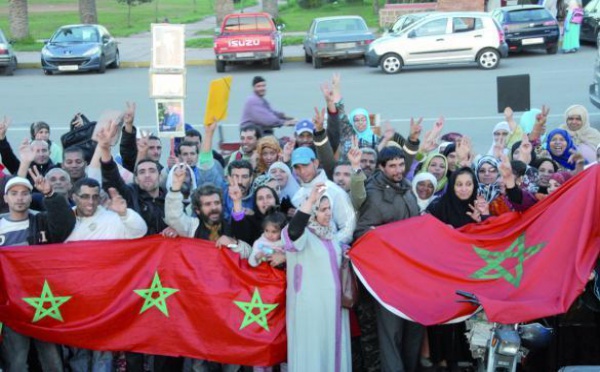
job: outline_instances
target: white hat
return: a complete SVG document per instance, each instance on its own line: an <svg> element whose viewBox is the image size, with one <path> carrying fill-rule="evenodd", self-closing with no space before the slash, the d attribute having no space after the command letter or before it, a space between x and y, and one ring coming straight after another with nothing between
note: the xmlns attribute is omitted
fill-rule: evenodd
<svg viewBox="0 0 600 372"><path fill-rule="evenodd" d="M34 189L28 179L21 177L16 176L12 178L6 183L5 188L5 195L13 186L17 185L21 185L25 186L31 191Z"/></svg>

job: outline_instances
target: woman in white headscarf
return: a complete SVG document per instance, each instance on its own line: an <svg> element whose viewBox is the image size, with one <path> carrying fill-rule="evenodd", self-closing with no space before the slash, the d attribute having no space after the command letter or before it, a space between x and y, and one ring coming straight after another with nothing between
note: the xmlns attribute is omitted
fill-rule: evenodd
<svg viewBox="0 0 600 372"><path fill-rule="evenodd" d="M279 161L272 164L269 168L268 173L277 183L276 192L277 190L280 200L280 210L291 218L295 212L295 209L291 201L296 192L300 189L300 187L297 181L292 174L290 168L284 163Z"/></svg>
<svg viewBox="0 0 600 372"><path fill-rule="evenodd" d="M436 177L432 174L428 172L418 173L413 179L412 182L412 188L413 192L416 196L420 214L424 214L424 212L428 206L436 197L434 193L437 187L437 181Z"/></svg>
<svg viewBox="0 0 600 372"><path fill-rule="evenodd" d="M504 146L502 151L504 155L508 153L507 144L508 146L508 139L511 133L510 127L507 121L503 121L496 124L493 130L493 141L491 146L487 154L491 156L496 156L495 151L496 146Z"/></svg>
<svg viewBox="0 0 600 372"><path fill-rule="evenodd" d="M596 129L591 127L589 120L589 115L587 109L581 105L571 105L565 112L565 124L561 125L560 128L566 130L570 136L578 150L584 157L587 162L592 162L596 161L596 149L599 144L600 146L600 132Z"/></svg>

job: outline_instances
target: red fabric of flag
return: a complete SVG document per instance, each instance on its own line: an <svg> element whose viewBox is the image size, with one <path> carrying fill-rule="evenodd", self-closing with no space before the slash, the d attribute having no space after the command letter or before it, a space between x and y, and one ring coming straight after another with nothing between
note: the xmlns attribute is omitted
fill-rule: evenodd
<svg viewBox="0 0 600 372"><path fill-rule="evenodd" d="M477 310L475 305L456 302L464 298L455 293L460 290L475 294L480 301L490 321L504 323L517 323L565 312L584 288L600 252L600 166L593 166L565 184L556 192L524 213L510 213L491 218L480 224L471 224L457 230L428 215L378 227L358 240L350 252L355 271L368 289L386 308L399 315L426 325L438 324L462 320Z"/></svg>
<svg viewBox="0 0 600 372"><path fill-rule="evenodd" d="M213 242L184 238L170 239L155 236L135 240L79 242L63 244L0 249L0 320L19 333L50 342L97 350L130 351L152 354L192 357L226 363L259 366L270 366L286 360L285 305L285 273L265 265L253 269L227 249L216 249Z"/></svg>

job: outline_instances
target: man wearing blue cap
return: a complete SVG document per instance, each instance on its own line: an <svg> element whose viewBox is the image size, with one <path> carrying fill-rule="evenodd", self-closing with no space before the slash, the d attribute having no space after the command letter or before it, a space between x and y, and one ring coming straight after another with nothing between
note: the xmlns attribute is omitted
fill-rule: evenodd
<svg viewBox="0 0 600 372"><path fill-rule="evenodd" d="M291 162L294 170L301 183L301 187L292 198L292 202L297 209L307 199L315 185L321 183L325 184L328 193L332 198L333 210L332 209L334 223L337 229L336 236L341 242L348 244L352 241L353 234L356 224L356 219L355 212L350 199L347 193L337 185L328 179L324 171L319 168L319 161L316 157L315 153L310 147L299 147L293 151Z"/></svg>

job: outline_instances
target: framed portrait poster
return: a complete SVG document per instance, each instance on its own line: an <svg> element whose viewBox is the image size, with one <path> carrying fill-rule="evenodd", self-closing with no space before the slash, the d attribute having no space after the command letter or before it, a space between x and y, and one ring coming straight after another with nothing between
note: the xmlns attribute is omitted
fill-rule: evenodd
<svg viewBox="0 0 600 372"><path fill-rule="evenodd" d="M186 76L184 73L176 74L170 74L158 73L151 71L150 74L150 97L153 98L174 97L179 98L185 98L186 88Z"/></svg>
<svg viewBox="0 0 600 372"><path fill-rule="evenodd" d="M155 69L174 70L181 70L185 68L185 30L184 25L166 24L151 24L152 36L152 55L151 68Z"/></svg>
<svg viewBox="0 0 600 372"><path fill-rule="evenodd" d="M184 137L185 133L184 124L184 103L183 99L156 99L155 101L157 120L157 132L159 137Z"/></svg>

